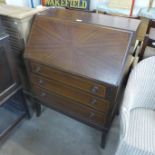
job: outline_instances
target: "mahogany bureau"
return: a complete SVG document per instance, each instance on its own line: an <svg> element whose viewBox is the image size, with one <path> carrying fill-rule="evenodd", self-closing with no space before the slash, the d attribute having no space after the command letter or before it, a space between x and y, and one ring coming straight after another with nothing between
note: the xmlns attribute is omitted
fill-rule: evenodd
<svg viewBox="0 0 155 155"><path fill-rule="evenodd" d="M61 9L50 9L36 16L34 21L29 39L24 55L31 85L30 91L37 100L41 101L41 103L87 124L103 131L102 146L104 146L105 138L106 134L109 129L118 106L118 99L120 95L121 87L125 74L129 72L129 68L132 56L131 53L132 46L134 45L136 32L140 22L139 20L122 18L123 17L115 17L104 15L100 15L77 11Z"/></svg>

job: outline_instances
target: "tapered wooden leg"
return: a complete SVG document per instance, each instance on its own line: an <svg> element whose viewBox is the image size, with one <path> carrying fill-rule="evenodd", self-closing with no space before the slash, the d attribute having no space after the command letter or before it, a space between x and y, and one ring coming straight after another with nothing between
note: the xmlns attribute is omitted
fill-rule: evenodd
<svg viewBox="0 0 155 155"><path fill-rule="evenodd" d="M117 117L118 116L120 112L119 108L117 108L116 113Z"/></svg>
<svg viewBox="0 0 155 155"><path fill-rule="evenodd" d="M106 144L107 134L109 132L105 131L102 133L101 143L101 147L104 149Z"/></svg>
<svg viewBox="0 0 155 155"><path fill-rule="evenodd" d="M30 117L30 113L27 101L26 96L22 90L23 99L24 97L24 102L23 103L27 114L27 118L30 119L31 115Z"/></svg>
<svg viewBox="0 0 155 155"><path fill-rule="evenodd" d="M41 114L41 105L39 103L35 103L36 111L36 115L38 118Z"/></svg>

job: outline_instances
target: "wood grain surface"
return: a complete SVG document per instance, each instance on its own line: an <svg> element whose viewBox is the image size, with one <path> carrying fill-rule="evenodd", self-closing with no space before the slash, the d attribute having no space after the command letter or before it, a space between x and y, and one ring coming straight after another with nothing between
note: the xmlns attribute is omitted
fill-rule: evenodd
<svg viewBox="0 0 155 155"><path fill-rule="evenodd" d="M25 58L29 58L39 62L47 65L56 67L68 72L76 74L93 79L107 83L117 85L124 64L123 64L125 57L129 50L131 45L133 33L129 31L125 31L116 29L112 29L107 27L97 27L93 25L88 24L88 25L78 22L62 21L61 18L53 18L41 16L37 16L33 25L32 32L26 50L25 54Z"/></svg>
<svg viewBox="0 0 155 155"><path fill-rule="evenodd" d="M135 40L135 35L139 25L139 20L103 15L96 15L96 14L70 10L60 9L50 9L38 15L37 15L34 21L28 43L24 55L31 85L31 91L35 98L40 101L44 105L57 110L81 121L103 131L102 145L104 144L106 134L119 107L119 105L123 92L123 83L126 79L130 69L131 63L131 50Z"/></svg>

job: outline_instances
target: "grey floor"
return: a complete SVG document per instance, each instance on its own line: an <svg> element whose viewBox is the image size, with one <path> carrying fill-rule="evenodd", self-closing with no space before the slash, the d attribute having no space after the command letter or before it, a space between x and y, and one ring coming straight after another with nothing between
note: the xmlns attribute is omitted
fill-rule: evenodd
<svg viewBox="0 0 155 155"><path fill-rule="evenodd" d="M37 118L34 115L31 120L24 120L18 128L17 127L2 145L1 143L0 150L0 155L114 155L118 143L119 135L119 124L118 118L115 118L112 127L108 136L106 148L104 150L100 148L101 132L81 123L61 114L47 108L43 113L41 117Z"/></svg>

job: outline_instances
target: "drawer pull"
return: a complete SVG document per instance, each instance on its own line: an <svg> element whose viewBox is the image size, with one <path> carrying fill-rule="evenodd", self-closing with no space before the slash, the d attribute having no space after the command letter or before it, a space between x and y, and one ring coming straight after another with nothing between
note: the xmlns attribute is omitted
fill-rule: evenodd
<svg viewBox="0 0 155 155"><path fill-rule="evenodd" d="M92 93L96 94L98 92L99 88L98 86L94 86L91 91Z"/></svg>
<svg viewBox="0 0 155 155"><path fill-rule="evenodd" d="M155 42L152 42L152 46L155 47Z"/></svg>
<svg viewBox="0 0 155 155"><path fill-rule="evenodd" d="M41 67L39 66L37 66L37 68L35 70L36 73L39 73L41 71Z"/></svg>
<svg viewBox="0 0 155 155"><path fill-rule="evenodd" d="M41 97L45 97L46 95L46 93L42 92L41 95Z"/></svg>
<svg viewBox="0 0 155 155"><path fill-rule="evenodd" d="M93 113L92 111L89 116L89 119L93 118L95 115L94 111Z"/></svg>
<svg viewBox="0 0 155 155"><path fill-rule="evenodd" d="M39 84L43 84L43 80L40 79L39 82Z"/></svg>
<svg viewBox="0 0 155 155"><path fill-rule="evenodd" d="M97 102L96 98L95 100L94 98L91 102L91 105L95 105Z"/></svg>

